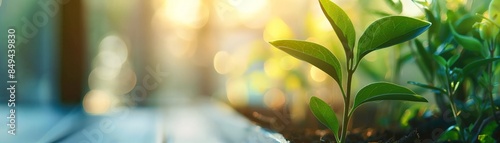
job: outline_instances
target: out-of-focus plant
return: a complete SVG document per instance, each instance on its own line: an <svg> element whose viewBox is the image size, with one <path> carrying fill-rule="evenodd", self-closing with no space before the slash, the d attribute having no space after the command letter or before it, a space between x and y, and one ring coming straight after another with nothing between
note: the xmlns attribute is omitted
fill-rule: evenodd
<svg viewBox="0 0 500 143"><path fill-rule="evenodd" d="M380 64L375 64L371 62L360 63L359 68L368 70L360 70L363 72L369 77L375 81L386 80L390 81L394 83L399 84L407 81L401 81L401 77L409 74L402 74L401 72L403 69L404 64L410 61L412 57L410 50L408 48L408 44L396 44L388 51L387 56L384 56L383 60L380 60ZM378 105L377 117L379 125L385 128L388 128L392 130L400 130L408 127L409 116L414 116L421 108L416 107L427 107L427 105L421 104L406 104L403 102L392 102L389 104L382 104ZM383 17L393 15L400 15L403 11L403 2L400 0L383 0L388 7L384 7L380 5L374 5L369 3L364 5L367 11L374 15ZM391 117L386 115L387 111L391 113ZM382 71L377 72L376 68L383 69ZM371 3L379 2L381 1L371 1ZM385 66L381 66L382 63Z"/></svg>
<svg viewBox="0 0 500 143"><path fill-rule="evenodd" d="M449 109L451 109L455 123L446 130L437 141L488 142L492 140L492 131L485 128L496 128L500 120L498 109L494 102L494 98L498 85L498 76L494 76L498 69L495 62L500 59L497 51L500 38L499 34L500 28L500 0L469 1L462 3L447 3L447 1L423 1L413 0L424 10L427 20L434 24L428 30L426 41L414 40L414 56L423 75L426 83L410 82L409 83L428 89L432 90L435 94L436 101L441 111L445 112ZM491 121L496 121L496 124L490 124Z"/></svg>
<svg viewBox="0 0 500 143"><path fill-rule="evenodd" d="M374 51L413 39L428 29L431 23L413 18L401 16L391 16L382 18L372 23L365 31L358 41L358 46L355 48L355 31L350 19L344 11L338 6L329 0L319 0L322 9L341 42L346 57L347 75L346 87L344 90L343 75L344 70L338 59L326 48L318 44L310 42L297 40L281 40L269 42L279 49L297 58L308 62L322 70L334 79L340 87L344 101L344 107L342 128L340 128L337 118L335 114L329 105L319 98L312 96L308 105L315 116L320 122L328 127L334 134L337 142L346 142L347 126L350 118L357 107L364 103L372 101L389 100L397 100L421 102L427 102L427 100L409 89L392 83L380 82L370 84L362 88L354 98L354 101L351 107L351 88L353 75L364 56Z"/></svg>

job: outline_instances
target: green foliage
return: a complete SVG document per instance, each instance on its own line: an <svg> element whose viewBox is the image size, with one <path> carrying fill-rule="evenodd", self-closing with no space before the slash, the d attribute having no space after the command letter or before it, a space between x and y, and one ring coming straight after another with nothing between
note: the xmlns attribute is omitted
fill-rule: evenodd
<svg viewBox="0 0 500 143"><path fill-rule="evenodd" d="M480 69L480 67L485 66L494 62L498 60L500 60L500 58L493 58L489 59L483 59L475 61L467 65L463 68L463 73L467 75L469 74L473 74L474 71L476 71Z"/></svg>
<svg viewBox="0 0 500 143"><path fill-rule="evenodd" d="M308 62L322 70L334 79L340 86L344 100L344 110L342 127L339 136L339 124L333 110L323 101L316 97L312 97L310 101L310 109L318 120L332 130L338 142L345 142L347 133L347 125L353 111L362 104L367 102L385 100L393 100L423 102L428 102L425 98L404 87L389 83L377 83L371 84L360 90L355 98L353 108L350 105L352 77L363 57L373 51L377 50L410 40L421 34L430 27L431 23L413 18L401 16L388 16L376 21L369 26L359 40L359 45L355 48L355 31L350 19L344 11L334 3L329 0L319 0L323 12L332 26L342 44L346 57L346 61L347 69L342 69L338 60L328 49L318 44L304 41L292 40L281 40L270 42L273 46L301 60ZM343 88L342 74L343 70L347 72L347 89ZM353 51L357 51L357 57L354 57Z"/></svg>
<svg viewBox="0 0 500 143"><path fill-rule="evenodd" d="M309 105L311 110L314 115L321 123L325 125L336 135L338 134L339 126L339 124L336 116L334 112L327 103L326 103L322 100L314 96L310 98L310 100ZM338 136L335 136L335 138L338 142L339 140Z"/></svg>
<svg viewBox="0 0 500 143"><path fill-rule="evenodd" d="M389 7L391 11L387 11L387 9L379 10L381 9L370 10L366 10L369 12L375 15L384 16L390 16L396 14L401 14L403 10L403 2L402 4L401 0L384 0L385 2Z"/></svg>
<svg viewBox="0 0 500 143"><path fill-rule="evenodd" d="M409 101L424 102L428 102L426 99L407 88L395 84L383 82L379 82L377 83L373 83L366 86L361 89L357 94L355 98L352 110L353 111L359 106L364 103L372 101L389 100L400 100Z"/></svg>
<svg viewBox="0 0 500 143"><path fill-rule="evenodd" d="M426 79L427 83L409 82L411 84L434 91L436 101L442 112L451 109L456 124L449 127L440 137L438 141L481 142L491 142L492 132L485 132L491 124L497 125L500 121L500 111L494 101L495 94L498 90L497 82L499 77L495 75L495 69L498 69L497 63L500 58L498 55L498 47L500 31L500 22L498 17L500 9L500 0L485 0L483 1L467 1L472 5L460 5L454 9L449 9L447 1L433 1L430 3L424 3L418 2L425 12L426 19L433 23L428 32L425 40L413 40L413 48L412 52L420 70ZM442 18L444 14L447 18ZM482 15L488 15L486 18Z"/></svg>
<svg viewBox="0 0 500 143"><path fill-rule="evenodd" d="M482 143L490 143L495 141L491 135L493 135L495 131L495 130L498 126L498 124L494 122L491 122L487 124L484 128L481 133L478 137L478 140Z"/></svg>
<svg viewBox="0 0 500 143"><path fill-rule="evenodd" d="M472 51L480 51L482 47L482 46L481 42L473 37L460 35L460 34L456 32L455 28L450 24L450 29L452 32L454 36L454 39L461 45L466 49Z"/></svg>
<svg viewBox="0 0 500 143"><path fill-rule="evenodd" d="M446 91L445 89L436 87L434 86L429 85L413 81L408 81L409 84L411 84L424 88L433 90L436 93L445 93Z"/></svg>
<svg viewBox="0 0 500 143"><path fill-rule="evenodd" d="M385 0L386 3L397 13L401 13L403 9L403 5L401 1L401 0L394 1L392 0Z"/></svg>
<svg viewBox="0 0 500 143"><path fill-rule="evenodd" d="M380 49L394 45L414 38L422 33L428 29L431 24L428 22L408 17L400 16L390 16L378 20L371 24L366 30L359 40L358 61L362 59L366 55L372 51Z"/></svg>
<svg viewBox="0 0 500 143"><path fill-rule="evenodd" d="M332 26L343 46L346 54L346 56L350 56L355 45L355 41L356 35L354 27L351 21L345 12L338 6L329 0L320 0L320 4L323 12Z"/></svg>
<svg viewBox="0 0 500 143"><path fill-rule="evenodd" d="M441 134L438 140L438 142L451 141L455 141L460 139L460 128L456 126L450 126L446 131Z"/></svg>
<svg viewBox="0 0 500 143"><path fill-rule="evenodd" d="M488 10L489 8L489 18L493 21L494 21L495 24L500 25L500 0L492 0L490 4Z"/></svg>
<svg viewBox="0 0 500 143"><path fill-rule="evenodd" d="M291 55L296 58L303 60L312 64L320 69L329 75L334 78L337 83L342 83L342 72L340 63L336 57L326 48L318 44L310 42L305 41L291 40L278 40L270 43L279 49Z"/></svg>
<svg viewBox="0 0 500 143"><path fill-rule="evenodd" d="M478 136L478 141L479 139L480 143L490 143L495 142L495 138L494 140L492 136L491 138L491 135L486 134L482 134Z"/></svg>
<svg viewBox="0 0 500 143"><path fill-rule="evenodd" d="M442 67L449 67L446 61L443 57L438 55L434 55L434 60Z"/></svg>

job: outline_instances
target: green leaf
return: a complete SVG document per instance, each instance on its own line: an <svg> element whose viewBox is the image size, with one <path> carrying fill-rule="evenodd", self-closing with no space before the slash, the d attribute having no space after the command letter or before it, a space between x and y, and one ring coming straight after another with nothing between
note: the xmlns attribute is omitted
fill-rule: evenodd
<svg viewBox="0 0 500 143"><path fill-rule="evenodd" d="M448 67L446 60L442 57L438 55L434 55L434 59L440 66L444 67Z"/></svg>
<svg viewBox="0 0 500 143"><path fill-rule="evenodd" d="M420 68L427 81L429 81L433 80L434 75L435 71L435 67L433 61L434 61L432 57L432 52L426 50L421 41L417 39L414 40L415 44L416 49L417 47L417 51L414 55L417 59L417 64Z"/></svg>
<svg viewBox="0 0 500 143"><path fill-rule="evenodd" d="M447 93L445 89L440 88L433 86L417 82L413 81L409 81L406 83L418 86L424 88L430 89L434 91L434 92L441 93Z"/></svg>
<svg viewBox="0 0 500 143"><path fill-rule="evenodd" d="M329 0L319 0L321 8L323 12L329 21L335 32L342 44L344 48L347 57L351 56L352 50L354 48L356 35L354 27L350 19L346 13L337 5L331 1Z"/></svg>
<svg viewBox="0 0 500 143"><path fill-rule="evenodd" d="M279 49L293 56L294 57L312 64L320 69L332 77L339 85L342 89L342 71L340 63L336 57L326 48L318 44L310 42L305 41L291 40L277 40L270 43Z"/></svg>
<svg viewBox="0 0 500 143"><path fill-rule="evenodd" d="M471 9L469 13L479 13L483 14L484 12L488 10L489 4L492 1L490 0L475 0L473 1L472 2Z"/></svg>
<svg viewBox="0 0 500 143"><path fill-rule="evenodd" d="M488 41L493 39L494 35L493 33L496 28L493 21L490 20L484 17L480 17L483 18L484 18L486 22L482 22L477 24L476 26L480 28L479 29L480 38L484 40L484 41Z"/></svg>
<svg viewBox="0 0 500 143"><path fill-rule="evenodd" d="M419 110L420 110L426 106L424 106L416 104L411 104L409 108L405 109L403 113L400 118L400 125L403 127L408 127L409 125L410 120L414 119L416 117L419 115Z"/></svg>
<svg viewBox="0 0 500 143"><path fill-rule="evenodd" d="M392 14L382 11L378 10L368 10L368 12L378 16L384 17L387 16L391 16Z"/></svg>
<svg viewBox="0 0 500 143"><path fill-rule="evenodd" d="M428 29L431 23L417 19L412 18L403 16L389 16L378 20L371 24L359 39L358 52L358 61L362 59L364 56L373 51L387 47L407 41L416 37Z"/></svg>
<svg viewBox="0 0 500 143"><path fill-rule="evenodd" d="M386 3L389 4L390 7L397 13L401 13L403 8L403 4L402 4L401 0L393 1L395 0L385 0Z"/></svg>
<svg viewBox="0 0 500 143"><path fill-rule="evenodd" d="M454 30L458 33L466 33L471 31L474 30L474 26L476 23L480 23L482 19L482 17L470 14L467 14L462 16L454 23L455 28ZM451 13L455 13L457 12L451 11Z"/></svg>
<svg viewBox="0 0 500 143"><path fill-rule="evenodd" d="M474 38L469 36L465 36L458 33L456 31L452 24L450 22L448 23L452 32L454 36L454 39L464 48L471 51L480 51L482 47L482 45L480 41Z"/></svg>
<svg viewBox="0 0 500 143"><path fill-rule="evenodd" d="M463 69L456 67L455 68L454 67L452 71L451 69L451 81L458 82L457 84L463 80L464 75L463 73ZM459 85L456 85L456 86L457 87Z"/></svg>
<svg viewBox="0 0 500 143"><path fill-rule="evenodd" d="M499 25L500 25L500 0L492 0L489 6L489 16L492 21L494 21L494 24ZM494 34L498 34L500 30L499 28L492 28L491 32ZM500 42L500 36L497 36L497 41Z"/></svg>
<svg viewBox="0 0 500 143"><path fill-rule="evenodd" d="M436 18L432 12L428 9L424 9L424 11L426 15L427 20L433 24L429 27L429 33L437 34L439 30L440 26L440 20L436 19Z"/></svg>
<svg viewBox="0 0 500 143"><path fill-rule="evenodd" d="M489 6L489 12L488 10L490 18L491 19L497 24L500 25L500 0L492 0Z"/></svg>
<svg viewBox="0 0 500 143"><path fill-rule="evenodd" d="M372 101L389 100L415 101L416 102L428 102L426 99L407 88L395 84L383 82L377 82L379 83L374 83L366 86L361 89L357 94L354 101L353 108L351 112L359 106L364 103Z"/></svg>
<svg viewBox="0 0 500 143"><path fill-rule="evenodd" d="M336 116L334 112L329 105L322 100L317 97L314 96L310 98L310 100L309 105L311 110L314 115L319 121L330 129L331 129L335 136L335 138L338 142L339 141L338 137L339 123Z"/></svg>
<svg viewBox="0 0 500 143"><path fill-rule="evenodd" d="M460 54L457 54L453 56L449 59L448 58L447 65L451 67L458 59L460 56Z"/></svg>
<svg viewBox="0 0 500 143"><path fill-rule="evenodd" d="M480 142L481 143L490 143L495 142L495 140L491 135L485 134L480 134L482 135L478 135L478 139Z"/></svg>
<svg viewBox="0 0 500 143"><path fill-rule="evenodd" d="M492 135L496 134L495 133L495 131L498 126L499 125L495 122L489 122L484 128L481 132L481 135L478 136L478 140L482 143L490 143L496 141L492 138Z"/></svg>
<svg viewBox="0 0 500 143"><path fill-rule="evenodd" d="M463 73L466 75L470 74L474 71L479 69L479 67L484 66L490 63L492 63L498 60L500 60L500 58L489 58L491 59L486 59L478 60L466 65L463 69Z"/></svg>
<svg viewBox="0 0 500 143"><path fill-rule="evenodd" d="M413 3L417 4L417 5L427 9L431 4L426 0L412 0Z"/></svg>
<svg viewBox="0 0 500 143"><path fill-rule="evenodd" d="M438 142L452 141L456 141L460 140L460 133L459 135L460 128L458 126L454 125L452 126L451 126L443 133L442 133L438 139Z"/></svg>

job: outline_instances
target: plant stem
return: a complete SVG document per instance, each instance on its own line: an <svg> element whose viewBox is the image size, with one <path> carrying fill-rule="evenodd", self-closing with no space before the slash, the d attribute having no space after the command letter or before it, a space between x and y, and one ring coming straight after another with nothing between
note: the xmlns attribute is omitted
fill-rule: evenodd
<svg viewBox="0 0 500 143"><path fill-rule="evenodd" d="M343 125L340 138L341 142L345 142L346 141L347 131L348 131L347 128L349 123L350 117L349 111L350 107L350 100L351 90L352 78L354 71L355 70L349 69L348 72L347 87L346 91L347 93L345 98L344 99L344 109L342 125Z"/></svg>
<svg viewBox="0 0 500 143"><path fill-rule="evenodd" d="M460 123L458 116L458 111L456 107L456 105L454 101L454 91L450 88L448 88L448 96L450 101L450 105L452 110L452 113L453 115L457 125L460 126L461 126Z"/></svg>
<svg viewBox="0 0 500 143"><path fill-rule="evenodd" d="M487 70L489 78L488 89L488 93L491 106L492 113L496 123L499 124L500 124L499 117L495 114L496 110L496 107L493 99L494 77L493 78L494 63L492 62L488 64ZM490 46L489 49L490 58L494 58L494 55L496 46L494 40L492 40L489 45Z"/></svg>
<svg viewBox="0 0 500 143"><path fill-rule="evenodd" d="M450 74L450 70L448 66L447 66L445 70L445 80L447 84L446 85L448 97L450 101L450 105L453 113L453 115L457 124L459 124L458 117L457 119L458 113L455 104L454 100L454 96L455 90L453 89L457 89L451 86L458 86L453 84L453 81L450 81L451 76Z"/></svg>
<svg viewBox="0 0 500 143"><path fill-rule="evenodd" d="M479 125L479 128L474 136L471 136L474 138L471 140L477 140L477 138L479 135L483 130L490 121L491 123L491 120L494 120L494 116L499 115L500 115L500 112L496 112L495 114L494 112L494 115L487 118L482 121L481 125ZM475 126L477 126L476 124Z"/></svg>
<svg viewBox="0 0 500 143"><path fill-rule="evenodd" d="M445 72L446 77L445 78L447 85L448 95L450 102L450 104L452 111L456 124L458 127L462 127L460 119L458 116L458 111L455 102L454 102L455 86L458 86L458 84L453 84L454 81L450 81L451 76L449 71L450 71L449 67L447 66L445 70L446 74ZM461 140L465 142L466 141L464 136L463 129L460 129L459 134L459 135L461 138Z"/></svg>

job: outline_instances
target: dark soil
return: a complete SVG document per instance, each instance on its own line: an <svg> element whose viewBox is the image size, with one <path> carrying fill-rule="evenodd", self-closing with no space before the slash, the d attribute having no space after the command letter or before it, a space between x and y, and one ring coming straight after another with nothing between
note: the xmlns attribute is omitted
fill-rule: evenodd
<svg viewBox="0 0 500 143"><path fill-rule="evenodd" d="M292 143L334 143L335 141L334 137L330 130L324 128L324 126L319 124L312 114L306 116L305 121L300 123L291 123L290 114L283 110L274 111L264 108L243 108L236 110L241 113L256 124L265 128L273 130L282 134L286 139ZM347 143L358 143L377 142L386 143L399 142L403 143L408 142L415 142L424 141L420 134L421 134L416 128L408 131L394 131L378 128L355 128L350 130L350 132L347 137Z"/></svg>

